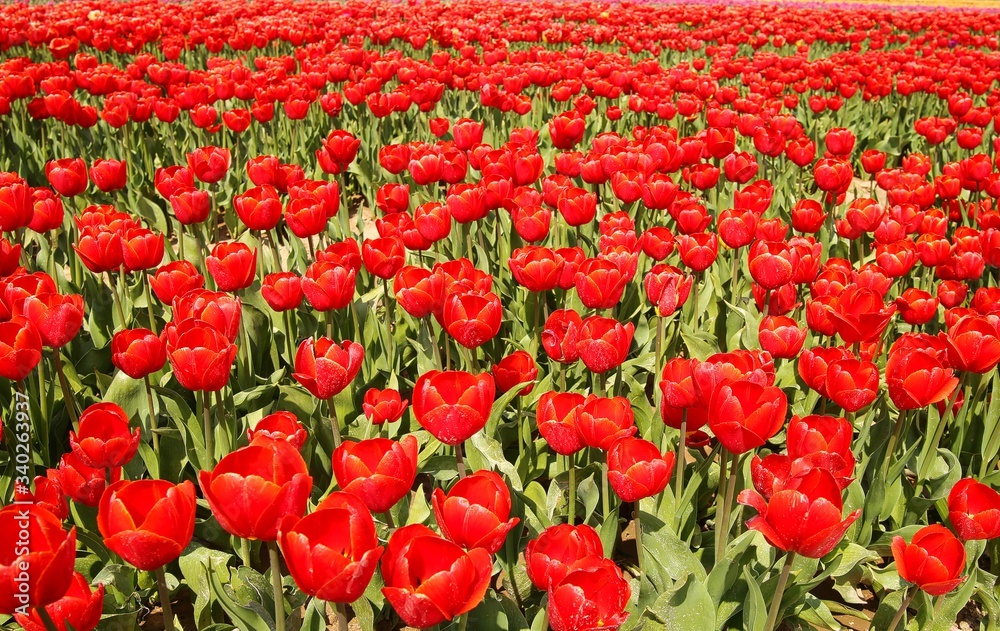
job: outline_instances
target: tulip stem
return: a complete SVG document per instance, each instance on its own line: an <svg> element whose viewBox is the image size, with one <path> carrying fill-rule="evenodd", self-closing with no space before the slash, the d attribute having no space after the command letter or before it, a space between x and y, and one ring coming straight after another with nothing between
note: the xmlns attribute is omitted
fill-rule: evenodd
<svg viewBox="0 0 1000 631"><path fill-rule="evenodd" d="M575 525L575 512L577 497L577 480L576 469L574 461L574 455L570 454L565 457L567 463L569 483L568 512L568 525Z"/></svg>
<svg viewBox="0 0 1000 631"><path fill-rule="evenodd" d="M156 320L152 303L152 298L150 289L149 276L148 271L144 275L143 289L146 301L149 321L149 328L155 334L157 331Z"/></svg>
<svg viewBox="0 0 1000 631"><path fill-rule="evenodd" d="M66 408L74 430L79 431L79 426L78 416L76 410L76 401L65 376L61 360L59 349L53 349L53 360L60 384Z"/></svg>
<svg viewBox="0 0 1000 631"><path fill-rule="evenodd" d="M903 427L906 421L908 410L901 410L894 425L893 432L890 438L884 457L885 461L883 471L887 471L893 464L893 460L896 447L899 438Z"/></svg>
<svg viewBox="0 0 1000 631"><path fill-rule="evenodd" d="M916 586L910 588L900 607L897 611L894 617L888 626L887 631L895 631L899 623L905 615L908 608L916 594Z"/></svg>
<svg viewBox="0 0 1000 631"><path fill-rule="evenodd" d="M605 522L609 519L610 507L608 472L608 466L605 458L605 462L601 463L602 481L602 492L601 496L602 500L602 509Z"/></svg>
<svg viewBox="0 0 1000 631"><path fill-rule="evenodd" d="M645 565L644 552L642 540L642 533L640 500L635 501L633 517L634 521L635 542L637 559L639 570L639 580L641 585L642 581L645 576Z"/></svg>
<svg viewBox="0 0 1000 631"><path fill-rule="evenodd" d="M170 593L167 585L164 567L160 566L155 572L158 590L162 612L164 629L167 631L173 631L175 628L175 621L170 600Z"/></svg>
<svg viewBox="0 0 1000 631"><path fill-rule="evenodd" d="M458 631L466 631L468 623L469 613L464 613L466 614L462 614L457 623L458 627Z"/></svg>
<svg viewBox="0 0 1000 631"><path fill-rule="evenodd" d="M179 249L179 256L180 260L186 260L184 241L185 237L185 226L183 223L179 223L178 239Z"/></svg>
<svg viewBox="0 0 1000 631"><path fill-rule="evenodd" d="M336 448L341 445L342 439L339 423L333 398L327 399L327 401L334 439L334 447Z"/></svg>
<svg viewBox="0 0 1000 631"><path fill-rule="evenodd" d="M215 463L214 444L214 439L213 430L211 422L211 411L210 392L204 391L201 398L203 413L203 427L205 442L205 447L209 461L207 469L213 467Z"/></svg>
<svg viewBox="0 0 1000 631"><path fill-rule="evenodd" d="M389 368L392 373L395 368L395 362L396 356L394 334L393 330L395 317L394 308L395 300L392 299L387 278L383 279L384 295L384 302L386 311L387 333L387 352L389 359Z"/></svg>
<svg viewBox="0 0 1000 631"><path fill-rule="evenodd" d="M107 273L115 307L119 320L119 324L121 328L126 328L126 323L125 318L118 289L118 284L115 279L114 275L110 272Z"/></svg>
<svg viewBox="0 0 1000 631"><path fill-rule="evenodd" d="M284 334L287 348L289 365L294 367L295 349L294 343L291 336L291 332L290 311L286 310L283 313Z"/></svg>
<svg viewBox="0 0 1000 631"><path fill-rule="evenodd" d="M249 540L241 537L240 540L240 555L243 565L248 567L252 567L250 546L249 544Z"/></svg>
<svg viewBox="0 0 1000 631"><path fill-rule="evenodd" d="M721 448L719 454L719 475L715 500L716 504L715 513L714 541L715 545L715 561L717 565L722 557L722 548L720 542L721 526L724 509L723 507L724 489L726 482L728 459L728 450Z"/></svg>
<svg viewBox="0 0 1000 631"><path fill-rule="evenodd" d="M463 456L463 440L455 444L455 450L458 474L460 479L464 479L466 476L466 467Z"/></svg>
<svg viewBox="0 0 1000 631"><path fill-rule="evenodd" d="M275 609L275 623L276 631L285 631L285 616L283 590L280 569L280 557L277 545L273 540L267 543L270 558L272 585Z"/></svg>
<svg viewBox="0 0 1000 631"><path fill-rule="evenodd" d="M937 450L946 427L955 418L954 407L963 388L968 388L966 374L962 374L958 383L951 397L948 401L945 413L940 418L931 442L925 448L920 457L917 473L917 482L914 497L921 496L925 479L929 468L937 454ZM968 392L966 392L965 406L969 404L968 397Z"/></svg>
<svg viewBox="0 0 1000 631"><path fill-rule="evenodd" d="M781 600L789 578L790 572L795 556L794 552L790 551L786 553L785 560L772 601L764 631L774 631L776 625L778 621L778 617L781 610Z"/></svg>
<svg viewBox="0 0 1000 631"><path fill-rule="evenodd" d="M337 623L337 631L348 631L348 620L345 603L335 603L335 615Z"/></svg>
<svg viewBox="0 0 1000 631"><path fill-rule="evenodd" d="M59 627L55 623L44 606L33 609L37 612L43 623L44 628L48 631L58 631ZM168 631L172 631L172 627L167 630Z"/></svg>
<svg viewBox="0 0 1000 631"><path fill-rule="evenodd" d="M149 424L153 450L156 455L159 455L159 439L157 429L157 421L154 408L151 386L148 375L143 378L144 382L147 400L149 416Z"/></svg>
<svg viewBox="0 0 1000 631"><path fill-rule="evenodd" d="M722 557L728 544L728 540L730 531L730 520L737 481L739 474L739 470L743 460L735 454L732 455L730 472L727 481L725 500L721 522L719 526L721 530L720 537L720 549L717 553L721 552L718 558Z"/></svg>
<svg viewBox="0 0 1000 631"><path fill-rule="evenodd" d="M675 516L679 531L682 520L682 516L681 503L683 495L685 464L687 453L686 445L687 423L687 408L683 408L679 439L675 464Z"/></svg>

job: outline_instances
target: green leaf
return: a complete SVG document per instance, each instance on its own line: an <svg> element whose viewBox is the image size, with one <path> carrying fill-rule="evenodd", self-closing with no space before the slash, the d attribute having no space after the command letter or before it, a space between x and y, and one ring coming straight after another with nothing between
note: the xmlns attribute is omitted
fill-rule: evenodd
<svg viewBox="0 0 1000 631"><path fill-rule="evenodd" d="M698 580L692 573L683 580L678 582L668 591L659 596L652 608L657 619L665 625L667 629L683 629L687 631L713 631L716 627L715 606L704 583Z"/></svg>
<svg viewBox="0 0 1000 631"><path fill-rule="evenodd" d="M326 603L316 598L311 598L306 608L299 631L326 631L327 625L325 613Z"/></svg>
<svg viewBox="0 0 1000 631"><path fill-rule="evenodd" d="M423 486L421 484L411 496L413 499L409 504L406 525L421 523L425 523L430 516L431 510L427 502Z"/></svg>
<svg viewBox="0 0 1000 631"><path fill-rule="evenodd" d="M744 579L749 588L746 600L744 605L743 626L746 631L762 631L766 623L768 612L768 608L756 579L750 573L749 568L745 566L743 570Z"/></svg>
<svg viewBox="0 0 1000 631"><path fill-rule="evenodd" d="M706 570L687 544L678 538L671 528L654 515L641 511L640 515L643 532L643 543L646 553L648 572L661 572L662 584L670 584L693 574L698 581L705 581L707 577Z"/></svg>
<svg viewBox="0 0 1000 631"><path fill-rule="evenodd" d="M218 569L215 563L210 561L208 567L208 575L211 592L236 626L241 631L274 631L273 621L269 618L266 622L260 611L237 602L234 590L229 584L232 579L231 571L225 567ZM224 575L225 583L219 577Z"/></svg>
<svg viewBox="0 0 1000 631"><path fill-rule="evenodd" d="M519 395L522 388L532 382L526 381L518 384L507 391L494 401L489 418L485 427L485 433L491 436L495 435L498 426L504 412L509 405ZM519 422L527 422L526 418L523 414Z"/></svg>
<svg viewBox="0 0 1000 631"><path fill-rule="evenodd" d="M506 476L513 489L517 491L522 490L522 483L515 467L504 455L501 443L494 437L483 432L477 432L470 440L466 442L468 455L467 459L472 471L484 469L498 470Z"/></svg>
<svg viewBox="0 0 1000 631"><path fill-rule="evenodd" d="M185 581L195 596L194 605L194 619L199 629L211 623L211 613L212 593L209 578L209 568L213 561L216 567L226 567L233 557L229 553L204 547L196 543L191 543L178 560L181 573Z"/></svg>
<svg viewBox="0 0 1000 631"><path fill-rule="evenodd" d="M977 578L980 571L977 567L976 573L968 576L957 590L945 595L943 603L936 604L933 617L923 631L950 631L960 612L970 600L976 589Z"/></svg>

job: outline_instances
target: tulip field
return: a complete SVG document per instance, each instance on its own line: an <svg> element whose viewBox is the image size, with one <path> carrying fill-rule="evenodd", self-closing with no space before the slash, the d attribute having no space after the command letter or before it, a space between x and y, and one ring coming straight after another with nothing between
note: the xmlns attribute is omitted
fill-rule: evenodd
<svg viewBox="0 0 1000 631"><path fill-rule="evenodd" d="M938 631L1000 630L1000 9L800 3L778 5L588 1L67 0L0 4L0 628L34 631L411 631Z"/></svg>

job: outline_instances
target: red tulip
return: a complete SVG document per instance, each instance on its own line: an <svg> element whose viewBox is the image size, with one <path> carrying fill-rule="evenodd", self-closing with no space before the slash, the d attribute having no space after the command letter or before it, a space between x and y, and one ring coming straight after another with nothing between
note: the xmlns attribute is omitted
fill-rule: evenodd
<svg viewBox="0 0 1000 631"><path fill-rule="evenodd" d="M953 486L948 497L949 519L962 541L986 539L987 540L1000 537L1000 494L992 488L971 478L964 478Z"/></svg>
<svg viewBox="0 0 1000 631"><path fill-rule="evenodd" d="M677 243L682 262L687 267L696 272L702 272L709 268L716 260L718 253L718 236L714 233L706 233L702 232L694 234L682 234L677 237Z"/></svg>
<svg viewBox="0 0 1000 631"><path fill-rule="evenodd" d="M56 631L67 631L71 628L75 631L93 631L99 624L102 614L105 589L103 584L98 584L97 588L92 590L86 578L78 572L73 572L71 585L64 596L44 607L48 616L55 624ZM33 608L28 614L20 613L13 614L15 621L27 631L48 631L37 610Z"/></svg>
<svg viewBox="0 0 1000 631"><path fill-rule="evenodd" d="M248 190L233 197L233 206L239 219L248 229L258 231L267 231L276 227L281 217L282 207L277 189L269 185L263 185Z"/></svg>
<svg viewBox="0 0 1000 631"><path fill-rule="evenodd" d="M32 199L32 190L23 180L0 184L0 229L4 232L13 232L18 229L27 226L32 222L34 211L34 205Z"/></svg>
<svg viewBox="0 0 1000 631"><path fill-rule="evenodd" d="M585 260L575 275L575 285L581 301L586 308L600 310L609 309L615 306L620 300L629 279L619 268L616 264L608 260L598 258Z"/></svg>
<svg viewBox="0 0 1000 631"><path fill-rule="evenodd" d="M325 173L336 175L345 171L354 160L362 142L346 130L334 130L323 140L321 149L316 150L316 157L319 164Z"/></svg>
<svg viewBox="0 0 1000 631"><path fill-rule="evenodd" d="M439 371L433 370L419 376L414 387L412 398L414 416L419 424L430 432L436 438L447 445L456 445L469 438L484 427L490 415L495 396L495 384L493 378L487 373L476 375L462 371Z"/></svg>
<svg viewBox="0 0 1000 631"><path fill-rule="evenodd" d="M399 442L383 438L368 439L358 442L346 440L333 452L333 470L339 486L344 491L358 496L371 511L378 513L386 512L411 490L417 471L417 442L414 436L406 435Z"/></svg>
<svg viewBox="0 0 1000 631"><path fill-rule="evenodd" d="M130 432L128 418L124 411L116 404L108 402L91 405L79 416L79 430L75 432L71 430L69 434L70 446L77 457L89 467L100 469L113 469L121 467L130 462L137 452L142 433L138 426Z"/></svg>
<svg viewBox="0 0 1000 631"><path fill-rule="evenodd" d="M577 349L580 357L589 370L595 373L604 373L617 367L622 364L627 356L631 345L634 332L634 325L630 322L623 325L615 319L595 315L588 318L582 322Z"/></svg>
<svg viewBox="0 0 1000 631"><path fill-rule="evenodd" d="M73 247L81 261L90 271L96 274L112 271L116 271L123 266L123 253L121 236L118 232L109 230L102 226L87 226L81 232L78 242Z"/></svg>
<svg viewBox="0 0 1000 631"><path fill-rule="evenodd" d="M44 345L51 348L61 348L70 342L77 334L82 326L84 317L84 302L81 294L63 295L55 293L43 293L25 298L20 310L22 315L32 322Z"/></svg>
<svg viewBox="0 0 1000 631"><path fill-rule="evenodd" d="M446 538L467 549L481 548L493 555L503 546L507 534L521 521L516 517L508 519L511 509L511 498L509 489L501 477L492 471L483 470L474 473L458 481L446 495L442 489L435 489L431 500L436 520Z"/></svg>
<svg viewBox="0 0 1000 631"><path fill-rule="evenodd" d="M226 175L231 163L231 155L229 149L212 146L207 146L186 154L189 171L199 180L209 184L219 183Z"/></svg>
<svg viewBox="0 0 1000 631"><path fill-rule="evenodd" d="M928 350L907 349L896 352L890 351L885 370L888 393L895 406L901 410L918 409L949 399L960 381L953 374L952 369L944 365L935 352Z"/></svg>
<svg viewBox="0 0 1000 631"><path fill-rule="evenodd" d="M362 407L366 418L375 425L399 421L409 404L408 400L402 399L399 392L393 389L380 390L376 388L371 388L366 391Z"/></svg>
<svg viewBox="0 0 1000 631"><path fill-rule="evenodd" d="M385 583L382 593L407 625L418 628L426 628L452 619L475 608L483 599L490 583L493 565L490 555L483 548L474 548L467 552L454 543L442 538L422 524L413 524L396 530L389 539L386 553L382 559L382 573Z"/></svg>
<svg viewBox="0 0 1000 631"><path fill-rule="evenodd" d="M97 507L100 499L108 483L107 471L103 469L93 468L85 464L75 452L71 451L63 455L54 474L64 492L76 503L91 507ZM111 473L111 481L117 481L121 476L121 469L113 469Z"/></svg>
<svg viewBox="0 0 1000 631"><path fill-rule="evenodd" d="M270 442L277 441L283 441L288 443L297 450L301 450L307 439L307 432L293 412L285 411L278 411L264 417L252 428L247 430L247 437L250 444L266 445Z"/></svg>
<svg viewBox="0 0 1000 631"><path fill-rule="evenodd" d="M560 309L552 312L546 321L541 336L542 345L550 359L565 364L573 364L579 357L578 343L580 330L583 324L582 318L576 311L569 309Z"/></svg>
<svg viewBox="0 0 1000 631"><path fill-rule="evenodd" d="M783 391L773 386L764 386L748 381L739 381L719 386L712 398L709 424L718 439L730 453L740 454L763 445L781 429L784 424L787 412L787 400Z"/></svg>
<svg viewBox="0 0 1000 631"><path fill-rule="evenodd" d="M33 481L34 491L27 487L20 484L14 484L14 496L15 502L34 504L48 511L61 521L65 521L69 515L69 507L67 499L58 480L57 470L49 469L44 476L36 476Z"/></svg>
<svg viewBox="0 0 1000 631"><path fill-rule="evenodd" d="M583 394L573 393L558 393L550 391L542 394L537 403L536 420L539 432L551 448L557 453L563 455L573 454L583 448L584 444L577 429L577 425L586 399Z"/></svg>
<svg viewBox="0 0 1000 631"><path fill-rule="evenodd" d="M292 271L267 274L261 286L261 296L272 310L279 312L294 310L298 308L302 301L304 294L300 277Z"/></svg>
<svg viewBox="0 0 1000 631"><path fill-rule="evenodd" d="M366 506L353 494L336 491L323 500L314 512L301 519L287 515L280 527L279 542L288 569L296 584L306 594L329 602L351 603L360 598L371 581L384 548L378 545L374 521Z"/></svg>
<svg viewBox="0 0 1000 631"><path fill-rule="evenodd" d="M510 268L516 281L531 292L551 291L557 287L565 263L552 249L545 247L529 246L514 250L508 262Z"/></svg>
<svg viewBox="0 0 1000 631"><path fill-rule="evenodd" d="M224 335L231 343L236 341L239 333L242 317L242 303L239 298L222 292L214 292L202 289L195 289L185 293L173 301L173 311L174 321L178 323L187 319L195 319L205 322Z"/></svg>
<svg viewBox="0 0 1000 631"><path fill-rule="evenodd" d="M597 197L593 194L576 187L569 187L560 197L558 203L558 210L568 225L577 227L592 222L596 214Z"/></svg>
<svg viewBox="0 0 1000 631"><path fill-rule="evenodd" d="M211 254L205 260L205 264L208 270L220 291L229 292L234 292L248 287L253 283L256 272L257 260L257 250L237 241L230 241L217 244L212 248Z"/></svg>
<svg viewBox="0 0 1000 631"><path fill-rule="evenodd" d="M804 351L799 355L797 367L799 375L808 386L823 396L827 396L826 383L829 364L841 359L849 359L853 357L850 351L842 347L815 347Z"/></svg>
<svg viewBox="0 0 1000 631"><path fill-rule="evenodd" d="M873 402L877 396L879 381L879 372L874 363L851 358L833 361L828 365L825 385L826 395L846 411L852 413L856 412Z"/></svg>
<svg viewBox="0 0 1000 631"><path fill-rule="evenodd" d="M301 281L301 288L310 305L318 311L328 311L345 308L350 304L354 297L356 286L356 270L342 264L330 261L318 261L309 265Z"/></svg>
<svg viewBox="0 0 1000 631"><path fill-rule="evenodd" d="M925 324L935 317L940 300L928 292L912 287L906 289L894 302L903 320L909 324L918 325Z"/></svg>
<svg viewBox="0 0 1000 631"><path fill-rule="evenodd" d="M626 610L631 594L631 587L616 564L608 559L596 559L571 571L558 583L550 583L548 590L548 608L550 625L553 631L589 631L599 629L614 631L624 624L629 614Z"/></svg>
<svg viewBox="0 0 1000 631"><path fill-rule="evenodd" d="M491 292L483 293L468 291L450 293L445 300L442 311L442 325L457 342L466 348L474 349L494 338L499 331L502 320L502 306L498 296Z"/></svg>
<svg viewBox="0 0 1000 631"><path fill-rule="evenodd" d="M394 277L405 263L405 249L400 238L396 237L387 237L375 239L365 239L362 249L362 258L366 270L373 275L384 280Z"/></svg>
<svg viewBox="0 0 1000 631"><path fill-rule="evenodd" d="M501 359L498 363L493 365L492 373L498 390L503 393L522 383L535 381L538 375L538 368L533 357L525 351L519 350ZM535 384L531 383L520 390L519 396L525 396L532 391Z"/></svg>
<svg viewBox="0 0 1000 631"><path fill-rule="evenodd" d="M950 327L945 338L948 350L948 362L956 369L980 374L984 374L992 370L1000 361L1000 329L997 316L967 315Z"/></svg>
<svg viewBox="0 0 1000 631"><path fill-rule="evenodd" d="M422 318L437 310L440 304L442 289L442 276L424 268L413 266L406 266L399 270L393 281L393 291L395 299L405 311L415 318Z"/></svg>
<svg viewBox="0 0 1000 631"><path fill-rule="evenodd" d="M739 503L753 507L759 513L747 522L748 527L761 533L772 546L810 558L821 558L830 552L840 541L847 530L861 514L860 508L842 519L842 491L829 471L817 468L809 471L799 482L796 488L777 491L767 501L754 490L743 490L738 497Z"/></svg>
<svg viewBox="0 0 1000 631"><path fill-rule="evenodd" d="M166 199L172 198L178 190L185 189L192 189L195 184L194 175L191 169L184 166L176 165L165 167L161 167L157 168L154 174L154 185L158 193Z"/></svg>
<svg viewBox="0 0 1000 631"><path fill-rule="evenodd" d="M644 279L644 286L648 300L657 307L657 315L661 317L669 317L687 302L693 282L693 277L670 265L658 264L653 267Z"/></svg>
<svg viewBox="0 0 1000 631"><path fill-rule="evenodd" d="M603 546L599 535L594 528L585 524L576 525L560 524L546 529L535 539L528 542L525 553L526 571L530 580L538 589L547 590L550 585L559 583L568 574L575 569L592 565L603 557Z"/></svg>
<svg viewBox="0 0 1000 631"><path fill-rule="evenodd" d="M966 563L966 553L963 544L949 531L943 526L935 524L923 527L915 533L909 544L900 535L893 538L891 548L899 576L905 581L915 585L930 596L942 596L952 591L966 579L962 576Z"/></svg>
<svg viewBox="0 0 1000 631"><path fill-rule="evenodd" d="M311 337L300 343L295 359L295 371L292 376L315 397L321 399L329 399L344 390L354 379L360 370L364 357L364 350L361 345L351 341L345 341L340 345L323 336L316 340Z"/></svg>
<svg viewBox="0 0 1000 631"><path fill-rule="evenodd" d="M191 187L177 188L168 198L175 217L182 225L191 225L201 223L208 219L211 212L211 201L208 191L201 190Z"/></svg>
<svg viewBox="0 0 1000 631"><path fill-rule="evenodd" d="M150 286L157 298L164 304L172 304L176 298L192 290L204 287L204 278L193 264L187 261L178 260L166 264L157 269L156 273L149 277Z"/></svg>
<svg viewBox="0 0 1000 631"><path fill-rule="evenodd" d="M435 243L448 237L451 231L452 224L450 211L447 206L438 202L430 202L418 206L414 212L413 220L418 233L429 242Z"/></svg>
<svg viewBox="0 0 1000 631"><path fill-rule="evenodd" d="M805 461L817 466L830 470L840 485L842 480L849 482L854 471L855 457L852 449L853 427L846 418L816 415L810 415L805 417L793 416L787 428L787 451L789 459Z"/></svg>
<svg viewBox="0 0 1000 631"><path fill-rule="evenodd" d="M199 474L199 483L213 515L224 530L234 536L261 541L276 541L280 522L286 515L303 516L312 488L312 481L305 462L297 450L286 442L273 441L267 445L252 445L236 450L222 459L211 472L202 470Z"/></svg>
<svg viewBox="0 0 1000 631"><path fill-rule="evenodd" d="M228 383L231 370L237 351L236 346L214 327L200 320L186 319L176 325L172 323L165 330L167 354L175 377L182 386L189 390L201 390L211 392L220 390Z"/></svg>
<svg viewBox="0 0 1000 631"><path fill-rule="evenodd" d="M125 188L127 181L127 167L126 162L113 159L96 159L89 170L90 178L95 184L99 190L106 193L111 192Z"/></svg>
<svg viewBox="0 0 1000 631"><path fill-rule="evenodd" d="M895 304L885 305L881 296L875 290L853 284L845 289L835 300L829 315L835 326L837 334L848 344L871 341L880 337L896 309Z"/></svg>
<svg viewBox="0 0 1000 631"><path fill-rule="evenodd" d="M87 170L86 164L82 158L68 158L48 161L45 166L45 174L49 183L56 192L65 197L72 197L85 191L88 183Z"/></svg>
<svg viewBox="0 0 1000 631"><path fill-rule="evenodd" d="M590 394L586 399L576 421L576 428L582 443L586 446L603 450L608 450L620 439L632 436L637 430L634 424L634 414L629 401L624 397L605 398Z"/></svg>
<svg viewBox="0 0 1000 631"><path fill-rule="evenodd" d="M611 487L623 502L636 502L643 498L655 496L664 490L669 482L675 463L675 455L672 451L662 455L655 444L640 438L622 438L613 444L607 455L609 483Z"/></svg>
<svg viewBox="0 0 1000 631"><path fill-rule="evenodd" d="M7 614L52 604L64 597L72 586L74 574L73 570L76 551L76 527L66 532L60 521L45 509L38 506L11 505L0 509L0 613ZM27 537L21 536L26 531Z"/></svg>
<svg viewBox="0 0 1000 631"><path fill-rule="evenodd" d="M761 347L770 353L774 358L787 359L796 357L801 350L805 340L807 332L797 326L796 321L791 318L783 316L765 316L760 322L758 334Z"/></svg>
<svg viewBox="0 0 1000 631"><path fill-rule="evenodd" d="M749 269L754 281L766 289L771 290L777 289L791 281L794 270L798 263L798 257L795 250L791 249L784 241L755 241L748 252L749 262Z"/></svg>
<svg viewBox="0 0 1000 631"><path fill-rule="evenodd" d="M132 272L150 269L160 264L164 255L164 236L144 228L131 228L124 233L122 239L122 246L123 264L126 270Z"/></svg>
<svg viewBox="0 0 1000 631"><path fill-rule="evenodd" d="M101 499L97 517L98 528L108 549L122 557L125 561L143 571L153 571L179 558L193 536L196 504L194 485L189 480L177 485L165 480L147 480L127 481L123 480L109 487Z"/></svg>
<svg viewBox="0 0 1000 631"><path fill-rule="evenodd" d="M10 320L0 323L0 376L13 381L19 381L28 376L41 360L42 352L42 340L35 326L28 320L21 316L16 316Z"/></svg>

